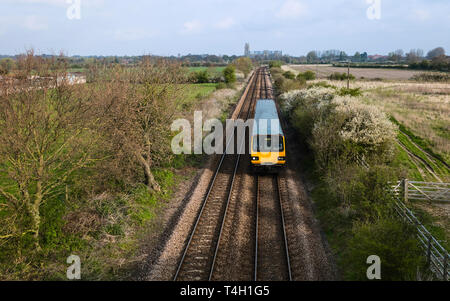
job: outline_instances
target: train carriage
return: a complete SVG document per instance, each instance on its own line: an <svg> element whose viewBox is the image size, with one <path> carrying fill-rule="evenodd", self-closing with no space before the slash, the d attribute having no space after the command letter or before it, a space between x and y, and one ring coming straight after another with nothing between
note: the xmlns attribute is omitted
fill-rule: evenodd
<svg viewBox="0 0 450 301"><path fill-rule="evenodd" d="M254 122L251 141L251 164L255 172L279 172L286 164L286 146L285 137L281 126L275 101L271 99L259 99L256 104Z"/></svg>

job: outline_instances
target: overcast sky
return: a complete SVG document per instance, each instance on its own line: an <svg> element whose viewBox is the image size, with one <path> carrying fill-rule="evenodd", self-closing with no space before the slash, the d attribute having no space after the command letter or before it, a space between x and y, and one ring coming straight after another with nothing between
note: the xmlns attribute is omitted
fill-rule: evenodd
<svg viewBox="0 0 450 301"><path fill-rule="evenodd" d="M441 45L450 53L450 0L160 0L0 0L0 54L17 54L33 46L39 53L57 53L62 50L69 55L136 55L147 54L172 55L193 53L228 54L244 54L244 42L249 42L252 50L280 50L291 55L302 55L311 50L343 49L350 54L360 51L366 51L370 54L384 54L400 48L408 51L413 48L420 48L426 51ZM377 1L381 1L380 19L376 8L368 10ZM78 20L76 1L82 3Z"/></svg>

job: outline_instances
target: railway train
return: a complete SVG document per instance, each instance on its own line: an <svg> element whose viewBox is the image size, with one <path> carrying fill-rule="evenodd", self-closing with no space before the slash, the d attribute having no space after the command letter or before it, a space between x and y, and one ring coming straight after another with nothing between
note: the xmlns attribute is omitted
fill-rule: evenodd
<svg viewBox="0 0 450 301"><path fill-rule="evenodd" d="M254 121L251 140L251 146L250 151L252 168L254 172L279 172L286 164L286 143L284 134L281 126L275 101L271 99L259 99L256 104Z"/></svg>

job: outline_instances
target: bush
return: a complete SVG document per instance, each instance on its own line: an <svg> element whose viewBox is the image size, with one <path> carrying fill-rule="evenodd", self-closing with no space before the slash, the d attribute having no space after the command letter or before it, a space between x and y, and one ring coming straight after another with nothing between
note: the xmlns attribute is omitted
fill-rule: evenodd
<svg viewBox="0 0 450 301"><path fill-rule="evenodd" d="M281 68L281 67L283 64L283 62L279 61L270 61L269 63L269 67L272 68L276 67Z"/></svg>
<svg viewBox="0 0 450 301"><path fill-rule="evenodd" d="M303 88L305 84L305 82L300 81L296 80L288 79L281 75L275 75L277 76L273 76L274 80L274 87L278 95L285 93L289 91L296 90Z"/></svg>
<svg viewBox="0 0 450 301"><path fill-rule="evenodd" d="M196 72L194 76L195 82L199 84L204 83L209 83L209 74L207 70L204 70Z"/></svg>
<svg viewBox="0 0 450 301"><path fill-rule="evenodd" d="M357 97L362 95L362 93L361 88L357 88L353 89L350 88L348 89L344 87L345 88L341 88L338 93L341 96L347 96Z"/></svg>
<svg viewBox="0 0 450 301"><path fill-rule="evenodd" d="M236 68L237 69L244 73L244 78L245 76L246 78L253 68L253 64L251 59L247 57L243 57L236 59L233 63L233 64Z"/></svg>
<svg viewBox="0 0 450 301"><path fill-rule="evenodd" d="M321 88L319 87L326 88L330 88L337 89L337 87L333 85L328 84L326 81L322 81L320 82L319 82L311 84L308 85L308 89L317 88Z"/></svg>
<svg viewBox="0 0 450 301"><path fill-rule="evenodd" d="M271 75L273 76L280 75L284 73L282 69L278 67L274 67L270 69Z"/></svg>
<svg viewBox="0 0 450 301"><path fill-rule="evenodd" d="M431 72L429 73L423 73L415 75L412 78L412 80L426 82L449 82L450 80L450 75L446 73L443 73Z"/></svg>
<svg viewBox="0 0 450 301"><path fill-rule="evenodd" d="M330 80L341 80L339 81L347 80L348 77L351 80L355 80L355 76L351 74L350 73L349 77L347 73L342 73L336 72L332 74L327 78Z"/></svg>
<svg viewBox="0 0 450 301"><path fill-rule="evenodd" d="M312 88L307 90L293 91L283 94L281 98L283 111L288 113L294 127L308 143L314 152L316 162L321 169L326 169L336 161L351 162L356 160L387 159L392 155L392 146L396 136L396 128L382 112L375 107L363 104L356 98L336 96L336 90L331 88Z"/></svg>
<svg viewBox="0 0 450 301"><path fill-rule="evenodd" d="M216 86L216 90L226 89L227 87L227 85L226 84L221 82L222 83L218 83Z"/></svg>
<svg viewBox="0 0 450 301"><path fill-rule="evenodd" d="M288 79L292 79L291 80L295 79L295 75L294 73L290 71L287 71L283 73L283 76Z"/></svg>
<svg viewBox="0 0 450 301"><path fill-rule="evenodd" d="M307 71L303 73L299 73L297 76L298 79L304 79L306 81L311 80L315 80L316 78L316 74L312 71Z"/></svg>
<svg viewBox="0 0 450 301"><path fill-rule="evenodd" d="M353 98L347 97L335 97L331 102L328 107L322 106L321 111L326 113L321 115L320 120L316 120L314 127L310 144L315 154L318 166L321 168L326 169L336 161L351 162L385 159L391 158L393 154L393 147L397 132L395 127L389 120L385 114L375 107L363 104Z"/></svg>
<svg viewBox="0 0 450 301"><path fill-rule="evenodd" d="M229 65L223 70L223 74L225 79L225 83L229 84L227 85L234 84L236 81L235 68L233 65Z"/></svg>
<svg viewBox="0 0 450 301"><path fill-rule="evenodd" d="M373 223L361 223L354 226L346 255L343 261L343 265L347 267L344 275L346 279L363 281L367 279L366 273L368 266L366 263L367 258L372 255L376 255L380 257L381 261L381 276L383 281L409 281L416 280L417 268L423 265L422 252L415 237L416 231L413 226L409 226L401 221L387 218L388 219L381 219Z"/></svg>

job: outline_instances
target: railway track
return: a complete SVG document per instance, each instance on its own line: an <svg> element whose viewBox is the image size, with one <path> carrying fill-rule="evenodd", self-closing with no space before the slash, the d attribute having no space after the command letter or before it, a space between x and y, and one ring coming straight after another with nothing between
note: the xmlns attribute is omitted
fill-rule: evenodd
<svg viewBox="0 0 450 301"><path fill-rule="evenodd" d="M257 281L291 281L292 279L289 251L285 223L283 197L280 184L280 179L277 174L270 176L257 176L257 201L256 224L256 240L254 278Z"/></svg>
<svg viewBox="0 0 450 301"><path fill-rule="evenodd" d="M203 281L211 279L215 258L217 254L217 248L221 232L222 232L227 210L234 184L241 156L231 153L230 145L235 136L234 134L227 142L226 151L222 156L209 188L195 225L179 264L174 280L183 281ZM249 92L241 109L238 118L239 119L247 120L250 116L254 102L256 101L257 93L260 86L262 71L258 70L251 81Z"/></svg>
<svg viewBox="0 0 450 301"><path fill-rule="evenodd" d="M249 173L249 156L223 154L220 161L191 234L188 241L173 280L184 281L230 280L253 280L264 281L277 280L284 281L292 279L289 255L289 247L286 233L284 208L287 197L287 185L279 185L285 181L277 176L254 176ZM250 88L244 103L241 108L238 118L246 120L252 116L257 99L273 97L272 88L268 74L264 67L256 71L254 77L249 83ZM237 148L247 147L246 140ZM229 143L233 136L227 144L227 153ZM243 192L247 188L247 195Z"/></svg>

